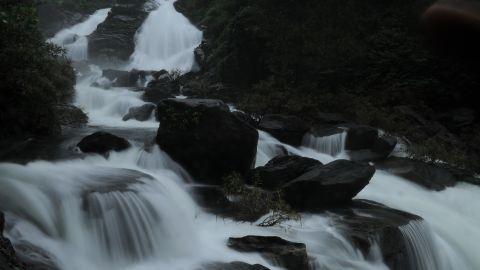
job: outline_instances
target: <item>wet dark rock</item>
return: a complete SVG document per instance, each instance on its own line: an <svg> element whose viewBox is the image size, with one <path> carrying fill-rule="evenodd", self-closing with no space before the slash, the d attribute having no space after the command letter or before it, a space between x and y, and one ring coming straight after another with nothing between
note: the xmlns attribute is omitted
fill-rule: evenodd
<svg viewBox="0 0 480 270"><path fill-rule="evenodd" d="M232 202L229 201L222 188L218 186L195 186L189 187L195 201L209 212L218 215L226 216L232 213Z"/></svg>
<svg viewBox="0 0 480 270"><path fill-rule="evenodd" d="M246 113L239 111L235 111L233 112L232 112L237 118L249 124L254 127L258 125L258 121L255 119L250 115Z"/></svg>
<svg viewBox="0 0 480 270"><path fill-rule="evenodd" d="M285 184L304 174L314 167L322 164L318 161L314 159L297 156L283 155L275 157L264 166L253 169L247 174L247 184L255 184L262 188L269 190L274 190L279 188Z"/></svg>
<svg viewBox="0 0 480 270"><path fill-rule="evenodd" d="M112 87L141 87L147 81L147 76L152 75L151 71L134 70L128 71L107 69L103 71L102 76L106 78L112 82Z"/></svg>
<svg viewBox="0 0 480 270"><path fill-rule="evenodd" d="M322 126L335 126L351 122L348 118L341 114L337 113L330 113L320 112L316 114L315 120L315 124Z"/></svg>
<svg viewBox="0 0 480 270"><path fill-rule="evenodd" d="M144 104L144 105L137 107L130 108L128 112L122 119L123 121L127 121L131 119L134 119L140 121L147 121L151 116L156 107L154 104Z"/></svg>
<svg viewBox="0 0 480 270"><path fill-rule="evenodd" d="M57 118L59 123L66 126L79 125L86 124L88 121L88 116L79 108L73 105L67 104L59 104L54 106L55 114Z"/></svg>
<svg viewBox="0 0 480 270"><path fill-rule="evenodd" d="M168 98L172 98L180 93L178 81L173 78L167 72L162 74L157 74L156 79L155 79L148 83L147 87L144 90L143 100L148 102L157 103L161 102L161 100Z"/></svg>
<svg viewBox="0 0 480 270"><path fill-rule="evenodd" d="M269 270L269 269L261 265L257 264L253 265L242 262L232 262L228 263L209 263L196 270Z"/></svg>
<svg viewBox="0 0 480 270"><path fill-rule="evenodd" d="M397 144L397 138L385 134L383 135L379 135L379 131L374 128L366 126L356 126L348 128L345 148L349 151L350 159L357 161L369 161L383 159L389 156Z"/></svg>
<svg viewBox="0 0 480 270"><path fill-rule="evenodd" d="M112 8L108 16L104 22L98 25L97 29L89 36L89 56L93 59L110 59L114 58L123 61L128 61L135 48L134 38L136 33L146 18L148 14L145 10L144 6L147 1L122 0L118 0L116 4Z"/></svg>
<svg viewBox="0 0 480 270"><path fill-rule="evenodd" d="M184 166L189 173L197 180L205 183L222 184L222 178L234 172L245 174L254 164L258 139L258 132L254 128L240 120L231 113L227 105L220 100L198 99L164 99L157 105L157 114L161 124L157 136L157 142L163 150L167 152L172 158Z"/></svg>
<svg viewBox="0 0 480 270"><path fill-rule="evenodd" d="M326 165L319 165L314 167L309 171L283 186L282 189L285 199L292 207L302 210L315 210L323 208L327 206L349 203L353 197L361 191L369 182L375 172L375 168L368 165L346 160L337 160Z"/></svg>
<svg viewBox="0 0 480 270"><path fill-rule="evenodd" d="M456 184L456 178L448 169L432 164L427 163L420 161L407 158L391 157L376 164L377 169L385 170L393 174L404 178L420 185L428 189L439 191Z"/></svg>
<svg viewBox="0 0 480 270"><path fill-rule="evenodd" d="M301 145L303 137L310 129L305 122L297 117L293 116L289 116L274 114L266 115L259 122L258 128L270 134L281 142L295 146Z"/></svg>
<svg viewBox="0 0 480 270"><path fill-rule="evenodd" d="M265 236L247 236L239 238L229 238L228 245L231 248L241 252L256 252L261 254L266 259L276 266L283 267L288 270L305 270L309 269L309 262L305 244L301 243L296 243L285 240L279 237Z"/></svg>
<svg viewBox="0 0 480 270"><path fill-rule="evenodd" d="M106 154L110 151L121 151L126 149L130 147L130 143L126 140L117 136L104 132L96 132L82 139L77 145L82 152L87 153L91 153Z"/></svg>
<svg viewBox="0 0 480 270"><path fill-rule="evenodd" d="M390 269L395 270L411 269L408 256L406 240L400 229L402 226L406 226L411 222L423 222L422 218L412 214L384 206L375 202L360 200L353 200L351 205L334 209L329 209L329 212L334 213L332 220L334 226L343 232L362 252L366 257L370 253L374 244L373 239L376 239L382 254L385 263Z"/></svg>
<svg viewBox="0 0 480 270"><path fill-rule="evenodd" d="M11 243L7 238L3 237L4 221L5 223L4 214L0 211L0 270L18 270L25 269L24 265L19 261Z"/></svg>
<svg viewBox="0 0 480 270"><path fill-rule="evenodd" d="M205 51L207 47L206 41L202 41L202 43L194 50L194 54L196 62L200 68L204 67L206 64L206 58L207 56Z"/></svg>

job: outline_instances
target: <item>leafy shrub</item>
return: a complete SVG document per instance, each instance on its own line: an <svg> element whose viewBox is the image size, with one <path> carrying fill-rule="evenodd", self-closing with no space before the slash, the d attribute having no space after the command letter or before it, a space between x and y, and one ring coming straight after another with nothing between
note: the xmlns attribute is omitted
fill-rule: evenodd
<svg viewBox="0 0 480 270"><path fill-rule="evenodd" d="M0 123L2 127L0 133L0 139L12 137L20 138L25 136L34 135L44 136L59 133L59 126L53 108L55 104L69 101L74 91L73 87L75 80L75 76L69 62L64 56L62 50L53 45L45 43L37 29L37 22L36 11L31 1L1 1L0 6L0 57L0 106L2 110L0 117Z"/></svg>

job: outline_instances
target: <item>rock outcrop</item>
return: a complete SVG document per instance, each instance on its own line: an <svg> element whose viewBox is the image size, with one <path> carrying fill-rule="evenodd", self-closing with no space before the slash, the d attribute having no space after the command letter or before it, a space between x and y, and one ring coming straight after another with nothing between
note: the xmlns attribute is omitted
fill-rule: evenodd
<svg viewBox="0 0 480 270"><path fill-rule="evenodd" d="M187 171L197 180L205 183L222 184L222 178L234 172L245 174L253 166L256 155L256 150L258 139L258 132L252 127L239 119L229 111L228 106L219 100L197 99L165 99L158 104L157 109L158 118L161 124L157 136L157 142L163 150L167 152L172 158L184 166Z"/></svg>
<svg viewBox="0 0 480 270"><path fill-rule="evenodd" d="M353 197L367 185L375 172L375 168L371 166L347 160L337 160L328 164L314 167L309 171L283 186L282 189L285 199L292 207L302 210L317 210L329 206L349 203Z"/></svg>

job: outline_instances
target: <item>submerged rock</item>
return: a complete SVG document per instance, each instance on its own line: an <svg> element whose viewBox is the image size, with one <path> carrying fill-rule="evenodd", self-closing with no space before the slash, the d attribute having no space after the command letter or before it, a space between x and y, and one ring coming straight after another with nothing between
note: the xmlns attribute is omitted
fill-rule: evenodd
<svg viewBox="0 0 480 270"><path fill-rule="evenodd" d="M315 166L322 165L320 162L314 159L297 156L282 155L276 157L271 160L264 166L251 170L247 176L247 184L255 184L260 187L269 190L274 190L293 180L303 174L307 172Z"/></svg>
<svg viewBox="0 0 480 270"><path fill-rule="evenodd" d="M453 173L445 168L433 164L429 164L424 162L407 158L391 157L375 165L379 169L385 170L393 174L404 178L420 185L428 189L439 191L456 184L457 179Z"/></svg>
<svg viewBox="0 0 480 270"><path fill-rule="evenodd" d="M121 151L126 149L130 147L130 143L126 140L117 136L104 132L96 132L82 139L77 145L82 152L87 153L91 153L106 154L110 151Z"/></svg>
<svg viewBox="0 0 480 270"><path fill-rule="evenodd" d="M269 270L269 268L267 268L261 265L257 264L253 265L242 262L235 261L237 262L223 263L210 263L206 264L200 268L196 269L197 270Z"/></svg>
<svg viewBox="0 0 480 270"><path fill-rule="evenodd" d="M309 262L305 244L301 243L296 243L285 240L279 237L271 236L247 236L239 238L229 238L228 245L231 248L241 252L259 252L264 258L268 260L274 265L281 267L283 267L288 270L309 270Z"/></svg>
<svg viewBox="0 0 480 270"><path fill-rule="evenodd" d="M137 107L130 108L128 112L122 119L123 121L127 121L131 119L134 119L140 121L145 121L149 120L152 115L153 111L157 108L154 104L144 104L144 105Z"/></svg>
<svg viewBox="0 0 480 270"><path fill-rule="evenodd" d="M189 173L197 180L205 183L222 184L222 178L234 172L245 174L253 166L256 154L258 138L258 132L254 128L240 120L230 112L227 105L220 100L198 99L166 99L158 104L157 109L158 117L161 123L157 136L157 142L163 150L167 152L172 158L184 166Z"/></svg>
<svg viewBox="0 0 480 270"><path fill-rule="evenodd" d="M274 114L266 115L259 122L258 128L270 134L281 142L295 146L301 145L303 137L309 130L309 128L304 121L294 116L289 116Z"/></svg>
<svg viewBox="0 0 480 270"><path fill-rule="evenodd" d="M283 186L282 189L285 199L292 207L302 210L314 210L321 209L327 206L342 204L348 203L356 195L368 184L375 172L375 168L371 166L347 160L337 160L325 165L319 165L314 167L309 171Z"/></svg>

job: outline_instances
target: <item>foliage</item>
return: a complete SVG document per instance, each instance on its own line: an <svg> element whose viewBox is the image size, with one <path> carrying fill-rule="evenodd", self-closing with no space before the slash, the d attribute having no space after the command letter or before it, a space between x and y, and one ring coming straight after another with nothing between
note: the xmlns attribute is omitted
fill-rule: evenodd
<svg viewBox="0 0 480 270"><path fill-rule="evenodd" d="M0 4L0 47L0 106L2 110L0 121L2 128L0 132L0 139L33 135L44 136L54 134L60 130L53 107L55 104L69 101L73 93L73 86L75 79L73 71L68 60L63 56L63 52L58 47L45 43L37 29L37 22L36 11L33 4L29 1L7 1Z"/></svg>
<svg viewBox="0 0 480 270"><path fill-rule="evenodd" d="M205 35L208 47L207 74L213 73L233 90L240 109L253 113L280 113L298 115L314 124L318 112L340 112L360 123L376 126L408 138L416 131L397 124L398 117L393 117L395 107L404 105L416 107L421 115L432 115L460 107L476 108L474 95L480 85L480 72L460 59L436 54L425 41L420 24L420 15L435 0L370 0L366 1L346 0L190 0L185 8L188 16L199 25L205 26ZM425 138L414 143L422 144Z"/></svg>
<svg viewBox="0 0 480 270"><path fill-rule="evenodd" d="M270 214L258 225L266 227L274 226L290 219L298 220L300 217L283 199L280 191L277 191L270 193L258 188L259 184L257 180L252 187L246 186L241 175L237 173L232 173L224 178L224 191L227 196L232 196L236 198L236 216L242 220L248 220L254 217L262 216L270 212Z"/></svg>

